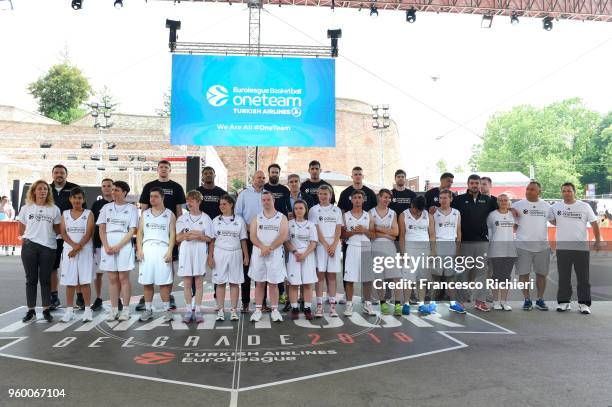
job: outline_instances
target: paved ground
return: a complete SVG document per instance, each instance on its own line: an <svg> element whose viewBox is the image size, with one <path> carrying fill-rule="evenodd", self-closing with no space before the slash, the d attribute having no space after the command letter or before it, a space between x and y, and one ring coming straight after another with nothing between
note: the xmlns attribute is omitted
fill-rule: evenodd
<svg viewBox="0 0 612 407"><path fill-rule="evenodd" d="M301 406L553 406L612 406L612 382L610 327L612 303L596 302L591 316L534 311L497 312L466 317L471 326L487 325L479 317L497 325L490 325L492 333L486 334L454 333L455 340L466 345L453 350L266 387L237 391L223 391L115 375L0 356L0 406L15 406L60 405L71 406L126 405L130 406L187 405L227 406L236 405L263 406L290 405ZM24 299L23 272L18 258L1 258L0 263L0 314L22 305ZM58 399L9 399L9 389L38 388L65 389L66 397ZM286 331L292 333L296 329L290 321L258 331L241 321L245 327L244 335L255 332L267 332L264 341ZM409 346L429 346L438 333L428 334L412 325L405 328L415 341ZM277 369L274 364L263 364L259 371L248 370L248 375L266 375L273 377L276 371L286 372L287 365ZM357 342L371 333L382 339L389 352L397 350L397 346L386 342L385 329L369 329ZM117 372L122 371L118 347L101 348L109 361L117 360ZM355 348L355 359L364 352L380 355L380 350L372 344ZM38 333L44 324L34 324L14 333L29 332L40 338L47 338ZM202 382L214 379L205 375L221 375L223 368L219 370L201 369ZM326 359L318 373L324 373L336 369L335 362ZM162 366L152 366L151 375L165 375ZM22 345L12 345L1 352L28 348L25 340ZM64 337L71 334L49 334L49 350L56 337ZM295 363L295 369L312 369L312 364ZM216 331L204 331L203 337L212 336ZM0 348L10 342L0 338ZM10 313L1 318L19 319ZM460 321L444 314L445 320ZM506 335L500 327L515 333ZM151 339L160 335L151 330ZM278 382L290 375L275 377ZM345 327L354 326L344 319ZM134 284L136 294L140 293L138 285ZM446 328L459 332L462 328ZM324 329L309 332L329 332ZM245 384L250 379L242 375ZM143 346L147 351L155 348Z"/></svg>

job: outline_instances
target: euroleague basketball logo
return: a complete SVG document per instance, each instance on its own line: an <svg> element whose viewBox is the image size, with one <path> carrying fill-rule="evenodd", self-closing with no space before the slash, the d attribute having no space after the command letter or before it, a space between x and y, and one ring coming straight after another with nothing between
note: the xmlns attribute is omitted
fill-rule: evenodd
<svg viewBox="0 0 612 407"><path fill-rule="evenodd" d="M171 362L175 360L176 354L169 352L149 352L138 356L134 357L134 361L138 364L149 365L155 365L166 364Z"/></svg>
<svg viewBox="0 0 612 407"><path fill-rule="evenodd" d="M206 97L209 103L213 106L218 107L222 106L226 104L229 98L227 89L221 85L213 85L207 90Z"/></svg>

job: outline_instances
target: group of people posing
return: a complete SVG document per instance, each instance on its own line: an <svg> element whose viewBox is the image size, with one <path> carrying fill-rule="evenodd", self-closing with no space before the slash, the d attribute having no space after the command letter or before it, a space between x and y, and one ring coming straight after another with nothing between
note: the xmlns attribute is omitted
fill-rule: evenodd
<svg viewBox="0 0 612 407"><path fill-rule="evenodd" d="M215 169L206 166L202 171L202 186L185 194L180 184L170 180L171 164L167 161L158 162L158 179L145 185L139 199L140 209L125 200L131 188L125 181L102 180L101 197L87 210L84 190L67 181L67 168L59 164L52 169L53 182L34 181L27 194L26 204L19 213L23 246L21 255L26 275L27 312L22 321L34 320L38 282L40 282L44 320L53 321L51 312L59 306L58 282L66 287L66 309L61 320L68 323L75 317L73 300L83 311L82 321L93 321L93 312L102 309L102 274L108 275L110 306L106 321L130 319L131 286L128 273L138 267L138 280L145 292L136 308L141 322L154 318L154 287L158 285L164 321L173 321L176 304L171 293L175 274L183 278L185 303L183 322L203 322L202 305L204 276L208 275L215 286L216 320L225 320L226 285L230 285L230 320L239 320L238 312L250 312L251 280L255 280L255 308L250 321L259 321L268 310L272 321L282 321L279 298L292 319L324 317L324 290L330 317L338 317L336 287L342 279L345 293L343 315L352 316L355 284L361 284L362 313L376 316L373 281L377 278L396 283L399 279L441 281L483 281L487 278L509 281L513 268L521 281L528 281L532 272L536 272L536 309L549 310L543 299L551 254L547 226L549 222L557 226L558 311L570 310L572 266L577 274L579 312L590 313L589 256L587 225L591 224L598 248L600 237L596 216L589 205L576 199L575 188L570 182L561 186L562 201L551 206L540 198L541 185L533 180L526 186L526 198L512 203L507 195L490 196L491 180L474 174L468 178L466 193L458 195L451 191L454 175L443 173L439 185L420 196L406 187L406 172L397 169L394 188L375 192L363 184L363 171L359 166L352 169L353 184L340 193L337 206L333 187L320 178L321 166L317 160L309 163L309 179L302 182L297 174L288 175L288 187L280 184L280 165L268 166L268 183L264 171L254 173L253 184L240 193L237 200L215 184ZM382 277L373 274L371 259L374 255L394 257L397 252L414 256L432 255L486 257L485 267L468 267L460 273L453 267L385 268ZM377 296L382 314L409 315L412 306L425 315L436 311L436 293L398 288L393 290L379 289ZM473 301L477 311L512 310L507 301L508 290L449 290L446 294L451 312L465 313L465 303ZM525 288L523 310L533 309L529 290ZM92 304L91 283L95 285L96 297Z"/></svg>

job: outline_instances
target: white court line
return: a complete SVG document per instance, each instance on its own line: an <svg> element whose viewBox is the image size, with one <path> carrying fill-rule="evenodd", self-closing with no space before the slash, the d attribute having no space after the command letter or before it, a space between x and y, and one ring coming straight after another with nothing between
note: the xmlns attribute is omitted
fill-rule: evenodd
<svg viewBox="0 0 612 407"><path fill-rule="evenodd" d="M28 337L0 337L0 339L15 339L15 340L1 347L0 346L0 351L27 338Z"/></svg>
<svg viewBox="0 0 612 407"><path fill-rule="evenodd" d="M15 308L5 312L1 314L0 313L0 317L8 314L20 309L27 308L26 306L22 306Z"/></svg>

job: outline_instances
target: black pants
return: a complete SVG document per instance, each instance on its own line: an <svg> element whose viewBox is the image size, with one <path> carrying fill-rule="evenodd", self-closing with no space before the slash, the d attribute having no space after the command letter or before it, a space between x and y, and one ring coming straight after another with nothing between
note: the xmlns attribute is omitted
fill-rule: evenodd
<svg viewBox="0 0 612 407"><path fill-rule="evenodd" d="M577 282L577 289L578 303L581 304L591 305L591 292L589 280L589 265L590 255L589 251L583 250L557 250L557 265L559 277L557 299L558 303L569 303L572 295L571 277L572 265L575 271Z"/></svg>
<svg viewBox="0 0 612 407"><path fill-rule="evenodd" d="M36 304L37 290L38 283L40 280L42 306L47 308L50 304L51 296L51 274L55 259L56 254L56 250L24 239L21 255L23 266L25 270L26 280L26 296L28 308L35 308Z"/></svg>
<svg viewBox="0 0 612 407"><path fill-rule="evenodd" d="M249 266L244 266L243 269L244 281L241 285L241 297L243 305L248 305L250 302L250 298L251 280L249 276L248 277ZM249 259L251 258L253 250L253 245L249 237L247 240L247 246L249 255Z"/></svg>

